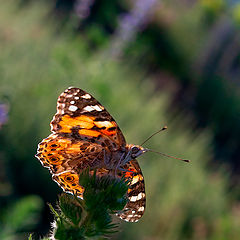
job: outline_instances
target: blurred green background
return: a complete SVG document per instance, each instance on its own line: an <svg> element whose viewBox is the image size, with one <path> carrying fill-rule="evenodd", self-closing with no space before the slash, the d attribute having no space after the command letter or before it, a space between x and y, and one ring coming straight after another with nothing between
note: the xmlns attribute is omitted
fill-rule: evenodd
<svg viewBox="0 0 240 240"><path fill-rule="evenodd" d="M176 240L190 239L199 240L240 239L240 160L239 156L240 140L240 30L240 1L208 0L195 1L157 0L112 1L104 0L57 0L53 1L11 0L1 2L0 15L0 239L7 240L26 239L29 233L34 233L33 238L38 239L46 235L53 220L47 205L48 201L54 204L61 189L52 181L48 170L43 168L34 156L39 142L50 133L49 123L56 111L56 101L59 94L70 86L82 88L92 94L104 105L117 121L129 143L139 144L164 125L168 125L168 130L156 136L146 144L149 148L180 157L191 159L191 164L164 158L151 152L138 159L145 177L147 200L147 207L144 217L137 223L129 223L121 222L121 231L111 239Z"/></svg>

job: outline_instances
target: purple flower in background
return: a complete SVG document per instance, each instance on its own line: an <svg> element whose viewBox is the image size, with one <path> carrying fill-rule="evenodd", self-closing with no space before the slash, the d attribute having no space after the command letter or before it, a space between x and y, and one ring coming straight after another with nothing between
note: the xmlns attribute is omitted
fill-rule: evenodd
<svg viewBox="0 0 240 240"><path fill-rule="evenodd" d="M110 54L113 56L119 56L121 53L126 44L134 39L138 31L141 31L148 22L152 14L154 9L159 2L158 0L134 0L133 3L134 3L132 8L128 15L127 13L121 17L120 16L118 27L114 36L112 40L112 45L110 49Z"/></svg>
<svg viewBox="0 0 240 240"><path fill-rule="evenodd" d="M90 13L91 6L93 5L94 1L95 0L78 0L75 2L74 9L74 10L76 14L80 19L84 19L88 17Z"/></svg>
<svg viewBox="0 0 240 240"><path fill-rule="evenodd" d="M6 123L8 119L8 108L6 104L0 104L0 127L1 129L2 125Z"/></svg>

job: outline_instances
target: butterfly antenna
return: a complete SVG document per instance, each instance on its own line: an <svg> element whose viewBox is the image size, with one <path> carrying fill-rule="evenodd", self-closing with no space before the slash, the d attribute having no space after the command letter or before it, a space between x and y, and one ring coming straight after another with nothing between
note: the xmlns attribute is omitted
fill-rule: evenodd
<svg viewBox="0 0 240 240"><path fill-rule="evenodd" d="M167 157L179 160L186 162L188 162L189 164L190 160L189 160L176 157L166 154L156 151L149 149L145 149L148 151L156 153L161 155Z"/></svg>
<svg viewBox="0 0 240 240"><path fill-rule="evenodd" d="M143 145L144 144L154 136L162 131L166 130L167 128L167 126L164 126L163 128L154 133L144 141L141 145L142 147Z"/></svg>

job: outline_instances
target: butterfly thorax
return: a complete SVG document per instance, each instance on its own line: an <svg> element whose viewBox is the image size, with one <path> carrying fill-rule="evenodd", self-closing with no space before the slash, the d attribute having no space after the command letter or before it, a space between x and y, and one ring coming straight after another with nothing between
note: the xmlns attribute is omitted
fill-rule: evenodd
<svg viewBox="0 0 240 240"><path fill-rule="evenodd" d="M126 147L112 152L111 151L110 156L109 158L106 154L105 156L104 163L106 168L109 169L115 169L120 168L133 159L134 159L139 156L146 152L146 151L147 150L140 146L131 144L126 144Z"/></svg>

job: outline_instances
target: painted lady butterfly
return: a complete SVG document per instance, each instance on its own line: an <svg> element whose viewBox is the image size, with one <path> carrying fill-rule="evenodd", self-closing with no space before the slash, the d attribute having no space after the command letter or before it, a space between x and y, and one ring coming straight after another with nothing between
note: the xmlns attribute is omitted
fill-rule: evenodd
<svg viewBox="0 0 240 240"><path fill-rule="evenodd" d="M42 165L50 170L53 180L66 192L74 194L83 199L84 188L79 185L79 173L88 167L92 169L97 169L97 174L109 174L114 173L129 180L128 198L129 200L123 210L117 215L122 219L126 221L135 222L141 218L144 212L146 203L144 180L141 170L136 158L148 150L138 145L127 144L123 135L116 122L103 106L92 96L88 93L78 88L70 87L59 96L57 103L57 112L50 123L52 133L39 144L36 156L40 161Z"/></svg>

